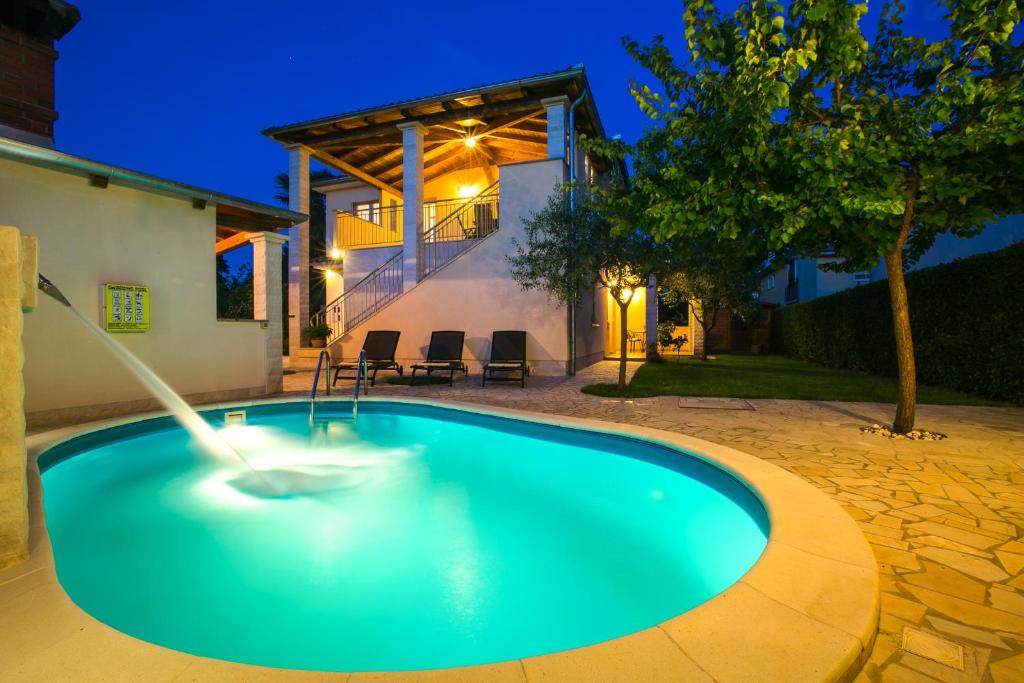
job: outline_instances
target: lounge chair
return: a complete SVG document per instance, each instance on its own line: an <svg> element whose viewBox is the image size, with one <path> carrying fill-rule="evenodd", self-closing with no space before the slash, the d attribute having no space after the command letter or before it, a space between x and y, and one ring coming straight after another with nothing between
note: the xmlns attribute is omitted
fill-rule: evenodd
<svg viewBox="0 0 1024 683"><path fill-rule="evenodd" d="M376 373L381 370L395 370L399 376L403 375L403 367L394 360L400 331L368 331L366 335L362 349L365 353L369 381L371 386L375 385ZM335 368L332 386L340 379L355 379L356 375L342 377L341 372L346 371L358 372L358 361L343 362L333 366Z"/></svg>
<svg viewBox="0 0 1024 683"><path fill-rule="evenodd" d="M483 365L482 386L486 386L487 381L520 381L521 387L525 387L525 378L529 373L529 368L526 361L526 331L494 331L492 335L492 341L489 361ZM503 374L499 376L494 376L495 371Z"/></svg>
<svg viewBox="0 0 1024 683"><path fill-rule="evenodd" d="M465 375L469 370L462 360L465 331L435 331L432 332L426 360L411 366L412 370L410 381L410 386L414 385L418 370L425 370L428 377L434 372L449 373L449 386L453 384L454 373L461 370Z"/></svg>

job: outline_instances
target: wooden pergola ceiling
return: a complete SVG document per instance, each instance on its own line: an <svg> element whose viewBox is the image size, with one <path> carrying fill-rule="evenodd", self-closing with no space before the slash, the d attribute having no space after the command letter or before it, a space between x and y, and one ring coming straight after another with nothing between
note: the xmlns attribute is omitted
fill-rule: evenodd
<svg viewBox="0 0 1024 683"><path fill-rule="evenodd" d="M352 177L394 194L401 194L403 168L402 133L397 124L416 121L426 127L424 143L424 178L426 182L458 169L518 162L544 158L547 151L547 121L542 99L563 96L576 99L587 86L582 67L561 72L413 100L309 122L268 129L263 133L285 145L300 144L307 147L314 158ZM592 136L604 136L591 97L577 110L576 121L577 130Z"/></svg>

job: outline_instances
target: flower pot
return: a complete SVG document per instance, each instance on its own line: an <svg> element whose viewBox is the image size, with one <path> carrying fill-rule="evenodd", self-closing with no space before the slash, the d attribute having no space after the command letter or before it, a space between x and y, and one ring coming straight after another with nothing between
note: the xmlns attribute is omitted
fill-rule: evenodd
<svg viewBox="0 0 1024 683"><path fill-rule="evenodd" d="M311 347L316 348L324 348L326 345L326 338L322 337L311 337L310 340Z"/></svg>

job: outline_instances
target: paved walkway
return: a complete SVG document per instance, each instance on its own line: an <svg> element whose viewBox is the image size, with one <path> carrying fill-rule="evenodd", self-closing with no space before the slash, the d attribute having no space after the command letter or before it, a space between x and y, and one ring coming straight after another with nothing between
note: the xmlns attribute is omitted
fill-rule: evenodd
<svg viewBox="0 0 1024 683"><path fill-rule="evenodd" d="M579 387L593 382L614 382L617 364L606 362L587 368L575 378L530 378L527 389L509 385L479 388L479 376L457 381L456 386L402 387L381 382L371 394L443 398L641 425L684 433L751 453L797 474L832 496L859 524L877 556L884 591L879 635L869 661L858 681L1024 681L1024 447L1024 409L939 406L921 406L918 410L918 426L950 436L941 442L898 441L860 433L859 427L891 419L893 407L885 404L768 400L694 399L663 397L622 401L580 394ZM308 371L286 376L285 392L308 392L312 379Z"/></svg>

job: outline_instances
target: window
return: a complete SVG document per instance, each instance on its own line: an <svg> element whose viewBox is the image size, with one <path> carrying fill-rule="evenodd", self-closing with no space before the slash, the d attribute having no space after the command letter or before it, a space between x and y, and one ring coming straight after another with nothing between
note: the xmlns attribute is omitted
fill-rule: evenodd
<svg viewBox="0 0 1024 683"><path fill-rule="evenodd" d="M767 275L767 286L766 284L767 289L774 289L776 286L776 277L774 272Z"/></svg>
<svg viewBox="0 0 1024 683"><path fill-rule="evenodd" d="M857 272L852 274L853 282L860 284L861 283L866 283L871 281L871 276L870 272Z"/></svg>
<svg viewBox="0 0 1024 683"><path fill-rule="evenodd" d="M362 219L373 223L380 224L381 216L380 208L381 206L380 201L370 201L368 202L359 202L353 203L353 214Z"/></svg>

